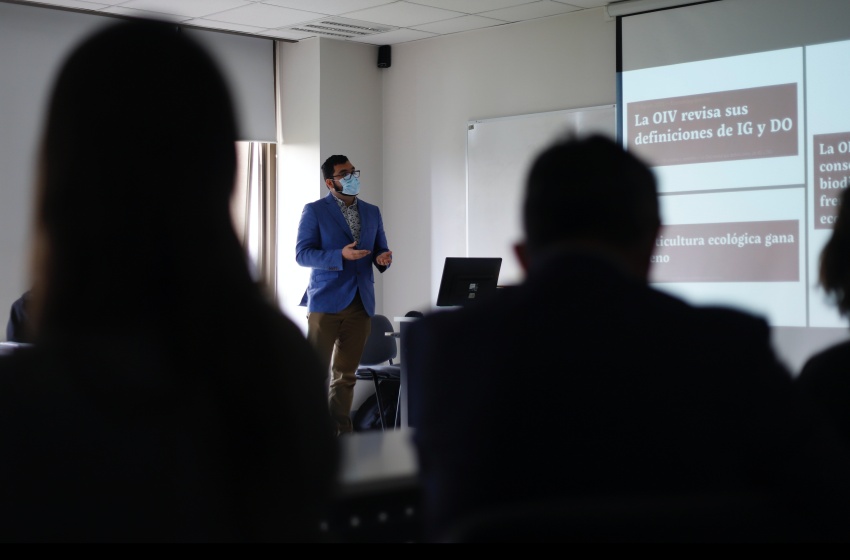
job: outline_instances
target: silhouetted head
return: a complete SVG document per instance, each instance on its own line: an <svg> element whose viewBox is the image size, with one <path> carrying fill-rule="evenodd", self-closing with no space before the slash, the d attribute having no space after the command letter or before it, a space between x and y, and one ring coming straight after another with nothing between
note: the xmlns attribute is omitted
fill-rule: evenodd
<svg viewBox="0 0 850 560"><path fill-rule="evenodd" d="M154 302L162 300L164 290L175 294L193 266L210 264L232 253L235 238L228 208L234 184L236 124L230 93L219 69L205 50L171 24L134 20L111 25L85 39L68 57L56 78L48 107L40 157L39 188L35 220L36 234L35 285L46 314L84 321L87 314L121 317L130 321ZM194 281L199 284L209 272L196 267Z"/></svg>
<svg viewBox="0 0 850 560"><path fill-rule="evenodd" d="M535 160L527 177L523 210L524 244L518 245L518 256L526 267L544 254L564 248L600 251L618 259L638 276L645 278L648 273L650 260L660 223L655 176L645 164L614 141L601 135L593 135L583 138L571 137L557 142L540 153Z"/></svg>
<svg viewBox="0 0 850 560"><path fill-rule="evenodd" d="M821 253L819 267L819 283L824 290L835 302L841 315L850 317L850 200L847 189L842 194L838 213L831 236Z"/></svg>

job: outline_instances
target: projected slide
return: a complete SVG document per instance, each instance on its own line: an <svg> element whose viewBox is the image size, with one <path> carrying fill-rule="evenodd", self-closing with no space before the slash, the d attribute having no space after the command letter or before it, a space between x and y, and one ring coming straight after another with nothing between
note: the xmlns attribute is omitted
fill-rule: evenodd
<svg viewBox="0 0 850 560"><path fill-rule="evenodd" d="M652 284L695 303L735 305L764 315L774 326L807 327L839 327L845 324L816 287L818 257L831 232L840 196L850 181L850 73L844 71L850 64L850 41L622 72L621 124L623 140L628 149L652 165L659 181L663 227L657 242L651 274Z"/></svg>

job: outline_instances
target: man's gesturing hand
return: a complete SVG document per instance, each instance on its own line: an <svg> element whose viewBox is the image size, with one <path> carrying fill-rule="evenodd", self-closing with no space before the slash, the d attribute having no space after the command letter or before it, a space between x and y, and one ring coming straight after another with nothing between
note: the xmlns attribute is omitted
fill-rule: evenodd
<svg viewBox="0 0 850 560"><path fill-rule="evenodd" d="M344 259L353 261L361 259L369 255L372 252L368 250L362 250L356 249L356 242L345 246L342 251L342 255Z"/></svg>

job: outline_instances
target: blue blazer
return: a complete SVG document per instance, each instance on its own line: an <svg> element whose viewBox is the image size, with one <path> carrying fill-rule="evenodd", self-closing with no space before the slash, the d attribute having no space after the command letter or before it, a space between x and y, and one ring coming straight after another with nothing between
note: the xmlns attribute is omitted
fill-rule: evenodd
<svg viewBox="0 0 850 560"><path fill-rule="evenodd" d="M354 241L350 228L330 190L324 198L305 205L299 223L296 247L296 260L299 265L312 268L309 284L299 305L307 306L309 312L337 313L341 311L350 304L358 290L365 308L370 317L375 314L375 301L373 264L382 274L388 267L379 266L375 260L380 254L389 251L379 208L362 200L357 201L361 225L360 243L357 248L372 250L371 256L355 261L344 260L342 256L342 248Z"/></svg>

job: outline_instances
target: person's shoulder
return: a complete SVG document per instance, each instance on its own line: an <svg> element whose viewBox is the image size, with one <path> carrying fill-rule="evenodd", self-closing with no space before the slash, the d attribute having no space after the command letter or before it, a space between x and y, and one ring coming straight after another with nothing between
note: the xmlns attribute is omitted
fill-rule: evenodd
<svg viewBox="0 0 850 560"><path fill-rule="evenodd" d="M695 312L706 321L720 325L737 326L752 328L769 329L768 322L765 317L746 311L726 306L694 306Z"/></svg>
<svg viewBox="0 0 850 560"><path fill-rule="evenodd" d="M710 328L741 329L756 332L767 332L770 327L765 317L745 310L726 305L704 305L694 304L676 296L652 288L650 290L653 304L666 308L669 312L680 316L681 324L700 325Z"/></svg>
<svg viewBox="0 0 850 560"><path fill-rule="evenodd" d="M697 334L708 341L723 341L725 348L730 349L736 347L756 349L758 344L766 348L770 343L770 326L766 318L749 312L726 306L692 306L692 317L689 322L694 325Z"/></svg>
<svg viewBox="0 0 850 560"><path fill-rule="evenodd" d="M813 354L807 359L802 368L798 380L804 383L812 377L818 375L828 374L834 371L841 371L843 376L847 365L850 364L850 340L835 344Z"/></svg>
<svg viewBox="0 0 850 560"><path fill-rule="evenodd" d="M643 307L641 315L646 315L645 325L653 328L653 336L668 343L668 351L683 355L702 356L701 367L717 367L718 362L738 362L752 365L756 363L772 367L777 358L771 342L771 332L768 320L763 316L728 305L715 305L695 304L665 293L655 293Z"/></svg>
<svg viewBox="0 0 850 560"><path fill-rule="evenodd" d="M458 319L457 310L436 309L424 314L424 316L411 322L407 328L407 333L408 340L413 339L432 338L435 336L441 336L446 334L448 329L457 324Z"/></svg>
<svg viewBox="0 0 850 560"><path fill-rule="evenodd" d="M265 332L273 338L279 341L290 340L306 341L306 336L297 324L277 307L265 301L260 301L254 313L255 323L260 330Z"/></svg>
<svg viewBox="0 0 850 560"><path fill-rule="evenodd" d="M13 302L11 306L13 310L21 312L25 311L30 304L31 296L27 293L22 295Z"/></svg>
<svg viewBox="0 0 850 560"><path fill-rule="evenodd" d="M425 314L425 316L412 322L410 328L415 331L427 332L445 339L451 339L456 338L459 331L467 336L491 330L504 330L504 324L510 315L512 309L517 306L512 304L516 290L512 289L501 289L485 300L462 307L438 309Z"/></svg>

